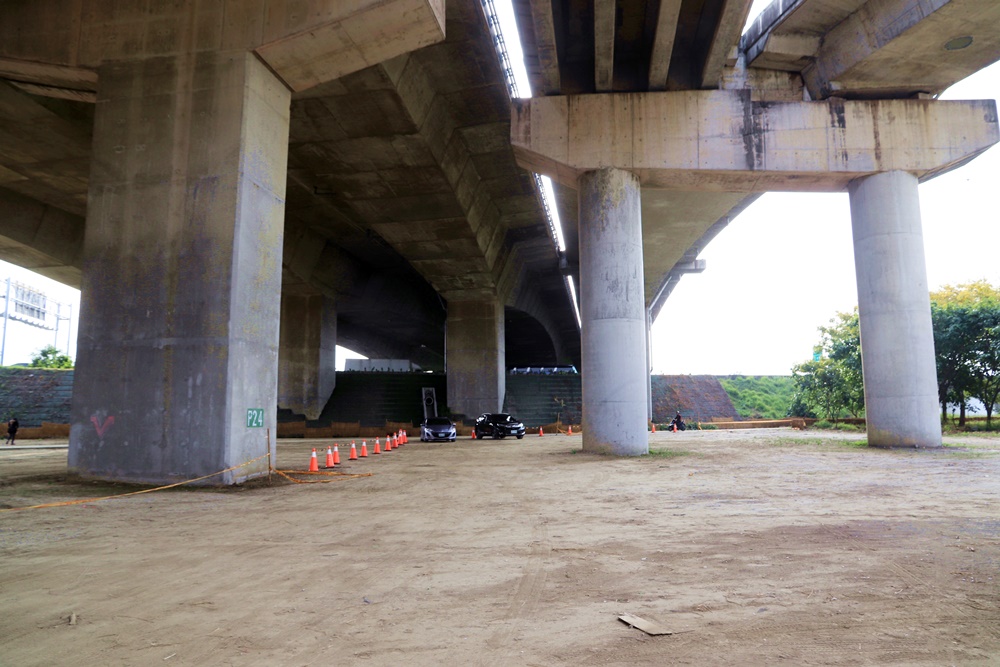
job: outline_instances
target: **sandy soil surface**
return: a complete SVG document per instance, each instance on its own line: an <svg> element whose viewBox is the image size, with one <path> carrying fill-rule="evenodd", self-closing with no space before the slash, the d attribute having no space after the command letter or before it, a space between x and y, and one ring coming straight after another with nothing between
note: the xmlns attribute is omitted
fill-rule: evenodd
<svg viewBox="0 0 1000 667"><path fill-rule="evenodd" d="M0 665L7 667L70 665L436 665L999 665L1000 645L1000 439L950 438L944 451L882 451L855 446L861 436L782 430L655 433L650 446L660 454L625 460L580 453L580 436L430 444L415 443L343 468L375 474L328 484L259 486L233 490L173 490L61 508L0 512ZM103 495L123 489L64 480L66 450L25 450L0 454L0 504L5 507ZM323 453L329 441L280 441L280 465L303 468L314 445ZM617 620L626 612L661 624L675 634L650 636Z"/></svg>

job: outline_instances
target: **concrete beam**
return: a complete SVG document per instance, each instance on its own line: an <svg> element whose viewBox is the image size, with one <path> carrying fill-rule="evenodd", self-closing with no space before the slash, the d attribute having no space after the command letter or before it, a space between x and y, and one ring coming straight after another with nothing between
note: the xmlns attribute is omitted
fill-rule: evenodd
<svg viewBox="0 0 1000 667"><path fill-rule="evenodd" d="M71 99L92 103L96 103L97 73L93 69L73 67L6 58L0 58L0 77L9 81L14 85L31 93L64 99Z"/></svg>
<svg viewBox="0 0 1000 667"><path fill-rule="evenodd" d="M0 188L0 209L3 213L0 217L0 259L31 270L76 288L80 288L80 269L84 235L84 219L25 196Z"/></svg>
<svg viewBox="0 0 1000 667"><path fill-rule="evenodd" d="M673 270L679 273L702 273L706 268L706 260L700 259L686 259L675 264Z"/></svg>
<svg viewBox="0 0 1000 667"><path fill-rule="evenodd" d="M60 115L36 99L0 81L0 166L0 186L81 216L86 212L91 138L90 128Z"/></svg>
<svg viewBox="0 0 1000 667"><path fill-rule="evenodd" d="M446 299L468 299L475 292L481 297L492 297L498 293L499 258L503 249L506 229L489 181L480 172L485 169L469 148L477 144L476 140L491 134L494 138L486 143L502 142L504 131L489 133L486 128L462 128L455 117L454 108L460 100L436 93L434 83L428 76L421 57L398 58L385 66L395 84L401 106L419 127L418 134L425 142L441 172L440 210L437 216L416 217L414 205L384 217L385 221L373 225L374 229L400 252L434 287ZM382 202L374 202L372 206L383 206Z"/></svg>
<svg viewBox="0 0 1000 667"><path fill-rule="evenodd" d="M443 40L445 36L445 0L354 0L350 2L315 2L324 8L322 20L314 20L279 38L257 47L255 51L293 91L297 92ZM308 12L296 12L293 16L300 17Z"/></svg>
<svg viewBox="0 0 1000 667"><path fill-rule="evenodd" d="M811 64L819 50L822 41L820 36L808 34L777 34L769 33L751 45L746 54L747 63L755 67L797 72L801 72Z"/></svg>
<svg viewBox="0 0 1000 667"><path fill-rule="evenodd" d="M708 49L702 69L700 87L705 88L718 88L722 76L723 70L732 50L737 45L753 0L725 0L720 13L715 32Z"/></svg>
<svg viewBox="0 0 1000 667"><path fill-rule="evenodd" d="M648 87L651 91L665 91L676 34L678 21L682 0L661 0L657 17L649 64Z"/></svg>
<svg viewBox="0 0 1000 667"><path fill-rule="evenodd" d="M541 90L533 91L534 95L542 96L556 94L560 91L560 75L553 14L553 6L551 0L530 0L531 15L534 33L538 64L541 81Z"/></svg>
<svg viewBox="0 0 1000 667"><path fill-rule="evenodd" d="M887 101L753 102L748 91L695 91L685 92L548 97L514 101L511 140L519 164L574 188L580 173L608 166L635 172L644 187L737 192L788 191L843 191L855 177L892 170L907 171L925 180L962 164L999 141L996 101L891 100Z"/></svg>
<svg viewBox="0 0 1000 667"><path fill-rule="evenodd" d="M196 3L123 3L112 0L89 2L6 3L4 7L4 20L0 26L0 57L43 64L95 70L104 62L170 57L185 53L253 50L292 91L300 91L444 39L444 0L260 0L256 2Z"/></svg>
<svg viewBox="0 0 1000 667"><path fill-rule="evenodd" d="M997 51L1000 41L996 28L1000 15L1000 5L993 0L872 0L853 12L825 35L813 63L801 72L812 99L822 99L841 90L860 92L867 88L885 93L898 85L907 93L919 85L925 93L937 94L952 83L997 60ZM967 48L953 49L946 46L950 39L972 37ZM885 72L891 72L890 80L886 80Z"/></svg>
<svg viewBox="0 0 1000 667"><path fill-rule="evenodd" d="M616 17L616 0L594 0L594 62L595 70L594 74L595 90L599 92L609 92L613 90L614 78L614 47L617 22Z"/></svg>

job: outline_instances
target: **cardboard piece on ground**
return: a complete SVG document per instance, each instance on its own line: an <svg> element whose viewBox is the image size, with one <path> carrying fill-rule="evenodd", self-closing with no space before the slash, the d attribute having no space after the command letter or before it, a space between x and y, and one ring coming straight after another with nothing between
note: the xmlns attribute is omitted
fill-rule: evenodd
<svg viewBox="0 0 1000 667"><path fill-rule="evenodd" d="M619 620L631 626L639 629L648 634L653 636L662 635L670 635L674 633L664 627L657 622L644 619L640 617L630 614L625 614L618 616Z"/></svg>

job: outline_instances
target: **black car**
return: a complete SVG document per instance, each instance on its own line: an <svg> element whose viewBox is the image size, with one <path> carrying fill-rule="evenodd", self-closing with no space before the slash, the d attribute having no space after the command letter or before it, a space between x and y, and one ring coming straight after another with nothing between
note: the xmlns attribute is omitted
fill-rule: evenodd
<svg viewBox="0 0 1000 667"><path fill-rule="evenodd" d="M503 413L484 413L477 418L474 427L476 438L503 438L507 436L514 436L518 439L523 439L525 432L524 424L509 414Z"/></svg>
<svg viewBox="0 0 1000 667"><path fill-rule="evenodd" d="M444 417L428 417L421 423L420 430L420 440L425 442L432 441L446 441L455 442L457 434L455 423L449 419Z"/></svg>

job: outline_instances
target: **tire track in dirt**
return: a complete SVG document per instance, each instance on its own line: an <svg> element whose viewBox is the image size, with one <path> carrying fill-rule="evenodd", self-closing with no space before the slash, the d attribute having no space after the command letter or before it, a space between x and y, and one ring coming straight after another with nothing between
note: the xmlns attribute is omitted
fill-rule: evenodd
<svg viewBox="0 0 1000 667"><path fill-rule="evenodd" d="M903 579L915 590L920 591L927 596L938 600L948 606L960 617L971 618L972 614L960 605L953 602L945 592L931 584L927 579L911 571L907 568L892 560L884 560L885 565ZM858 550L871 553L879 553L879 549L875 548L856 538L831 526L826 526L827 532L836 537L855 546Z"/></svg>
<svg viewBox="0 0 1000 667"><path fill-rule="evenodd" d="M532 528L532 539L530 551L515 592L507 611L497 627L486 641L488 647L497 650L497 654L486 656L479 664L485 667L493 665L512 665L513 650L510 646L512 636L520 621L532 614L536 608L547 577L545 566L552 551L552 547L547 526L537 522Z"/></svg>

